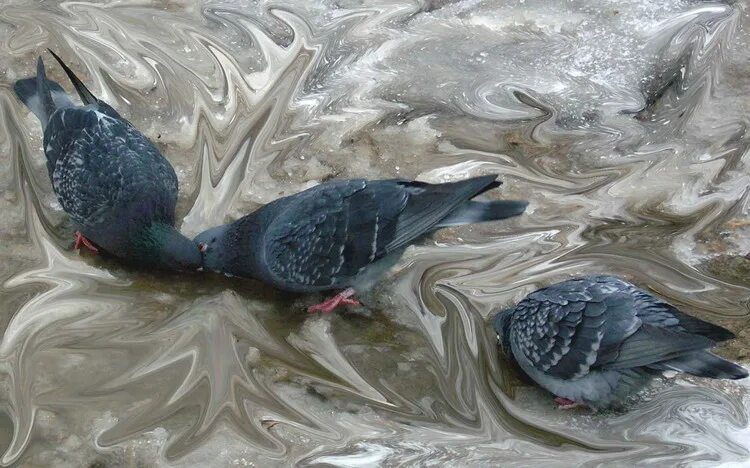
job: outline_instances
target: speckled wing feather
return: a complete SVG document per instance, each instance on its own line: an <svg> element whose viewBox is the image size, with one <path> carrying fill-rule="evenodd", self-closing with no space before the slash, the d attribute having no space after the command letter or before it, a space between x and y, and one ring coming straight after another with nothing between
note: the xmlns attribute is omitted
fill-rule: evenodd
<svg viewBox="0 0 750 468"><path fill-rule="evenodd" d="M90 105L83 107L58 109L51 117L44 136L44 147L48 162L48 168L54 189L63 208L80 227L116 223L126 226L138 225L139 220L158 220L173 225L178 183L173 168L153 144L127 121L118 117L107 109L99 109L100 105ZM120 217L110 219L116 212Z"/></svg>
<svg viewBox="0 0 750 468"><path fill-rule="evenodd" d="M279 281L305 286L335 286L340 279L354 276L371 262L385 254L385 248L393 237L396 220L407 202L408 194L405 190L385 190L362 179L356 179L331 183L308 190L289 200L283 210L269 228L265 237L266 257L269 269Z"/></svg>
<svg viewBox="0 0 750 468"><path fill-rule="evenodd" d="M388 254L404 247L417 238L429 232L455 208L487 188L496 186L495 175L479 177L449 184L432 184L394 179L388 180L368 181L361 179L339 181L323 184L291 197L286 198L280 212L268 227L264 240L266 262L274 280L284 286L298 289L327 287L334 288L362 272L367 266Z"/></svg>
<svg viewBox="0 0 750 468"><path fill-rule="evenodd" d="M663 301L641 289L616 278L601 276L600 280L605 279L611 282L618 282L623 290L630 292L634 299L638 317L643 323L676 331L681 331L704 336L717 342L721 342L735 338L734 334L727 329L685 314L670 304Z"/></svg>
<svg viewBox="0 0 750 468"><path fill-rule="evenodd" d="M531 294L517 306L510 326L512 343L534 367L552 376L563 379L576 379L584 376L594 369L618 369L649 365L692 350L706 349L714 343L710 339L684 333L679 328L661 327L665 323L672 323L665 309L656 306L657 312L645 310L642 297L635 294L631 285L611 277L593 277L559 283Z"/></svg>

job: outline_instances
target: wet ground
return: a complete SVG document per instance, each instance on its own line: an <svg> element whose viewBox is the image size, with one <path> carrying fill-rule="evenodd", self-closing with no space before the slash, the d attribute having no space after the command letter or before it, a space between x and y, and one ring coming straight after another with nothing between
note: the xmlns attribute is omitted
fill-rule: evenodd
<svg viewBox="0 0 750 468"><path fill-rule="evenodd" d="M226 466L428 464L521 466L743 464L750 455L749 382L716 382L682 377L656 383L617 412L556 411L548 394L523 382L498 352L489 322L493 309L509 305L537 287L578 275L604 272L623 276L699 317L727 326L739 335L718 352L749 364L750 222L748 215L748 117L750 109L750 12L745 2L669 1L309 1L41 3L8 1L0 7L0 395L0 463L33 466ZM39 124L11 92L14 80L34 74L34 62L47 46L60 53L91 88L154 140L179 172L181 230L188 235L240 216L269 201L333 177L407 177L439 182L496 171L505 184L491 196L529 199L528 214L513 220L445 230L408 250L391 276L362 298L365 307L325 316L308 316L303 308L321 298L289 296L253 282L209 275L181 275L144 271L104 258L71 252L71 228L52 192L44 165ZM49 75L71 90L60 69L48 59Z"/></svg>

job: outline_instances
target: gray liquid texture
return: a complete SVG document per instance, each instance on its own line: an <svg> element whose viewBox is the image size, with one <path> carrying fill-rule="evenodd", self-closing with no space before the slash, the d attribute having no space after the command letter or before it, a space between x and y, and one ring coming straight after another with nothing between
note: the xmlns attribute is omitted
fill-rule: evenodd
<svg viewBox="0 0 750 468"><path fill-rule="evenodd" d="M0 14L0 464L30 466L374 466L378 465L519 466L746 465L750 452L750 384L678 377L657 381L618 412L556 411L547 392L526 384L499 351L489 321L495 308L507 307L536 288L582 274L611 272L648 289L688 312L732 329L739 337L717 352L747 365L749 343L750 251L748 119L750 112L750 10L744 2L628 0L218 1L23 2L3 1ZM500 173L504 186L487 196L530 200L526 215L512 220L444 230L413 246L379 286L361 297L367 308L310 316L303 309L323 296L292 296L250 281L210 274L173 274L140 270L100 256L73 253L71 227L53 194L44 163L39 123L11 92L14 80L33 75L36 57L44 52L50 78L73 90L45 47L59 52L95 93L120 111L161 148L180 178L179 227L188 235L236 218L280 196L291 194L333 177L408 178L439 182L488 173Z"/></svg>

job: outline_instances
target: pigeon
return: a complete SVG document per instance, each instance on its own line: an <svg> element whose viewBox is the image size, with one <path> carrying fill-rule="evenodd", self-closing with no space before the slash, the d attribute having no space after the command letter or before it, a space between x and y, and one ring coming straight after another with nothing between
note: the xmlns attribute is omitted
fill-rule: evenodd
<svg viewBox="0 0 750 468"><path fill-rule="evenodd" d="M37 62L37 77L18 80L13 87L16 95L35 115L41 123L47 167L54 191L65 212L69 214L76 229L76 249L83 245L97 253L100 249L116 257L145 266L181 270L196 270L201 268L202 257L197 245L174 228L178 183L174 169L154 145L128 121L109 105L95 97L61 59L50 50L72 82L82 101L82 106L75 105L59 84L46 78L44 63L40 56Z"/></svg>
<svg viewBox="0 0 750 468"><path fill-rule="evenodd" d="M556 396L555 401L561 409L584 405L597 410L621 404L626 397L644 387L650 379L669 371L716 379L741 379L749 376L746 369L710 352L717 343L735 338L731 331L688 315L636 286L612 276L591 276L564 281L531 293L513 308L501 311L495 316L494 325L499 344L506 355L513 358L528 377Z"/></svg>
<svg viewBox="0 0 750 468"><path fill-rule="evenodd" d="M235 276L254 278L282 290L299 293L338 290L342 292L322 303L308 308L308 312L330 312L340 305L359 305L351 296L368 288L398 260L407 246L439 228L507 218L523 214L528 202L507 200L477 201L472 198L500 185L496 175L487 175L452 183L433 184L400 179L378 180L355 179L328 181L296 194L278 199L232 223L210 229L198 235L194 240L200 245L204 258L204 268Z"/></svg>

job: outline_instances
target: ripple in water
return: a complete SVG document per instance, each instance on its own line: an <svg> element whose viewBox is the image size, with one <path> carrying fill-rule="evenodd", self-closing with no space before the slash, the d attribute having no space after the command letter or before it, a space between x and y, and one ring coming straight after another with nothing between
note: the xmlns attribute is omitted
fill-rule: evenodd
<svg viewBox="0 0 750 468"><path fill-rule="evenodd" d="M690 311L735 330L740 337L721 352L747 362L748 273L747 154L750 18L741 2L644 1L477 2L472 0L374 3L349 2L170 2L156 7L139 2L41 4L20 0L0 6L0 115L0 285L0 396L0 445L2 465L129 465L283 464L352 466L434 463L504 465L703 464L742 462L748 458L748 384L679 379L659 383L633 400L627 413L594 414L554 412L547 394L519 382L513 367L499 357L487 319L495 307L508 305L539 286L584 273L607 272L622 275ZM32 73L35 57L47 46L59 51L93 88L155 141L174 165L181 183L180 214L183 232L190 235L331 177L416 177L430 181L456 179L483 172L503 173L505 197L530 199L528 215L504 222L445 230L407 252L391 278L369 295L367 312L307 317L300 300L249 281L140 271L70 251L69 224L54 197L44 167L39 126L12 94L12 82ZM54 65L51 78L68 83Z"/></svg>

